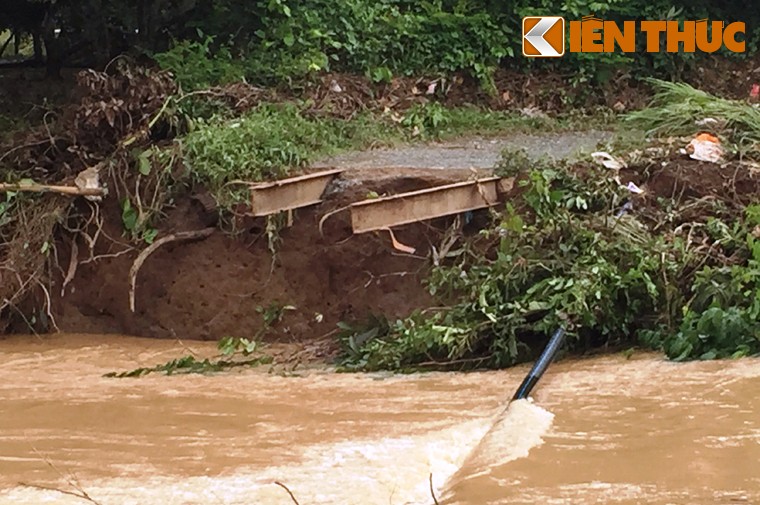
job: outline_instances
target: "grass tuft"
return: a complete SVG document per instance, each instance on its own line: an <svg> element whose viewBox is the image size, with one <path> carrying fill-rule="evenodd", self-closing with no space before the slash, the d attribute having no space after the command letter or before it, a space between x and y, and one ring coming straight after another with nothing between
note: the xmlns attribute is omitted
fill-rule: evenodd
<svg viewBox="0 0 760 505"><path fill-rule="evenodd" d="M675 135L691 135L706 129L720 130L728 134L731 140L737 143L760 142L760 108L743 101L720 98L695 88L685 83L663 81L655 79L645 79L655 88L655 93L649 106L642 110L633 112L624 117L624 121L635 127L645 130L650 136ZM699 124L698 122L710 118L717 120L713 127Z"/></svg>

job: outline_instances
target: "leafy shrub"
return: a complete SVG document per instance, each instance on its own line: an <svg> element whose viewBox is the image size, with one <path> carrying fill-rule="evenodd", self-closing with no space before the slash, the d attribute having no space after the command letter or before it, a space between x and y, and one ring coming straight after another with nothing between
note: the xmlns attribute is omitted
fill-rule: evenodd
<svg viewBox="0 0 760 505"><path fill-rule="evenodd" d="M454 255L455 264L434 268L428 281L429 291L444 303L452 302L446 310L415 314L392 325L387 337L371 339L348 358L347 364L367 368L404 368L424 363L475 363L479 365L504 366L513 364L531 355L527 342L542 339L560 325L570 325L569 334L574 345L633 342L638 329L656 324L654 317L666 296L661 282L663 269L677 275L679 268L674 255L660 238L652 236L632 219L613 220L605 216L610 209L622 204L623 194L607 174L594 170L586 181L561 169L544 165L530 171L522 180L522 194L519 209L509 206L495 227L483 233L491 245L483 252L465 247Z"/></svg>
<svg viewBox="0 0 760 505"><path fill-rule="evenodd" d="M567 327L570 348L630 345L639 342L665 351L673 360L707 359L760 354L760 206L747 206L745 219L730 225L715 218L706 218L707 239L733 260L712 262L708 256L693 253L675 234L661 230L657 234L639 222L633 214L617 215L627 196L607 170L590 167L574 167L531 161L523 152L505 152L499 175L517 177L521 193L482 234L483 243L473 242L440 256L427 281L428 289L446 309L419 311L376 332L358 340L343 337L349 343L343 364L349 368L374 369L403 369L419 367L507 366L529 358L558 326Z"/></svg>
<svg viewBox="0 0 760 505"><path fill-rule="evenodd" d="M213 39L201 36L198 42L180 41L169 51L155 55L157 62L164 68L172 70L186 89L222 83L243 73L250 81L264 83L303 77L313 72L329 70L364 73L386 79L393 75L407 75L423 73L446 74L458 71L468 71L483 82L486 88L492 87L491 75L503 57L514 54L511 41L514 34L483 11L476 8L464 9L460 6L449 8L439 3L411 3L394 0L371 2L364 0L311 0L304 2L273 0L254 2L243 9L242 18L256 19L261 26L249 32L244 43L240 43L241 33L230 34L230 44L213 45ZM226 24L218 22L218 17L209 23L217 35ZM233 58L231 46L244 52L246 56L237 61Z"/></svg>
<svg viewBox="0 0 760 505"><path fill-rule="evenodd" d="M684 316L678 332L643 332L642 337L643 342L655 348L662 348L670 358L679 361L691 359L708 359L743 356L760 353L760 240L749 231L760 224L758 217L759 205L747 207L747 219L737 234L746 236L746 250L749 257L745 263L717 268L707 267L697 273L691 289L692 299L683 309Z"/></svg>
<svg viewBox="0 0 760 505"><path fill-rule="evenodd" d="M695 19L739 20L748 22L748 49L755 50L754 36L760 18L733 4L709 6L687 2L628 0L575 0L571 2L537 1L496 2L492 0L440 0L429 2L411 2L404 0L259 0L242 5L228 1L214 2L213 13L195 21L193 25L215 34L224 45L209 45L202 35L195 45L182 42L166 55L157 56L162 65L173 69L184 78L207 82L210 77L223 79L243 71L249 81L263 83L298 79L318 71L340 71L365 73L377 82L389 80L393 75L448 74L464 70L479 79L486 90L493 91L492 71L500 66L529 70L539 67L569 72L571 86L581 89L608 81L621 69L636 75L678 78L701 61L699 55L692 53L647 53L643 47L635 53L578 53L553 61L521 57L521 18L527 15L558 15L577 20L590 14L613 21L651 19ZM238 63L231 62L231 53L243 55ZM209 63L221 66L219 72L210 70ZM219 56L218 61L211 60L209 51Z"/></svg>
<svg viewBox="0 0 760 505"><path fill-rule="evenodd" d="M244 76L244 71L241 60L233 57L230 49L224 45L212 50L213 37L203 37L201 41L191 41L187 40L176 42L172 48L165 52L153 54L156 62L164 69L172 72L185 91L191 91L242 80Z"/></svg>

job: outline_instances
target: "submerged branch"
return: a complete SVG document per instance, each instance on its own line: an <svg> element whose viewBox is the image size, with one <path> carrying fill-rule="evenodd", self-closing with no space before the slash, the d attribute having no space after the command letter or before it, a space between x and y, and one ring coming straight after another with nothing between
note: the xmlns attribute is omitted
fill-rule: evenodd
<svg viewBox="0 0 760 505"><path fill-rule="evenodd" d="M289 495L291 499L295 505L300 505L294 495L288 487L282 483L278 481L276 481L273 483L283 488Z"/></svg>

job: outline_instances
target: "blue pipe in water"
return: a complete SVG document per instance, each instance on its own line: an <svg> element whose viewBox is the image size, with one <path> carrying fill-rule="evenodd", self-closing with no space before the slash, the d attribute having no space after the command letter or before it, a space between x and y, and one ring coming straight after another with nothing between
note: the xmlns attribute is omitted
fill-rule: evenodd
<svg viewBox="0 0 760 505"><path fill-rule="evenodd" d="M565 333L565 329L561 327L556 330L543 352L534 365L516 392L512 400L526 399L552 361L564 340Z"/></svg>

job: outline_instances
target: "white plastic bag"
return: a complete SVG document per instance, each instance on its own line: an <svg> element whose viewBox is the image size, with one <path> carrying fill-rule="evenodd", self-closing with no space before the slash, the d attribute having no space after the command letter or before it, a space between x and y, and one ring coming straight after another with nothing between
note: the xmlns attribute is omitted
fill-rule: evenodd
<svg viewBox="0 0 760 505"><path fill-rule="evenodd" d="M686 150L690 158L701 161L716 163L722 162L724 153L723 149L718 138L708 133L701 133L687 145Z"/></svg>

